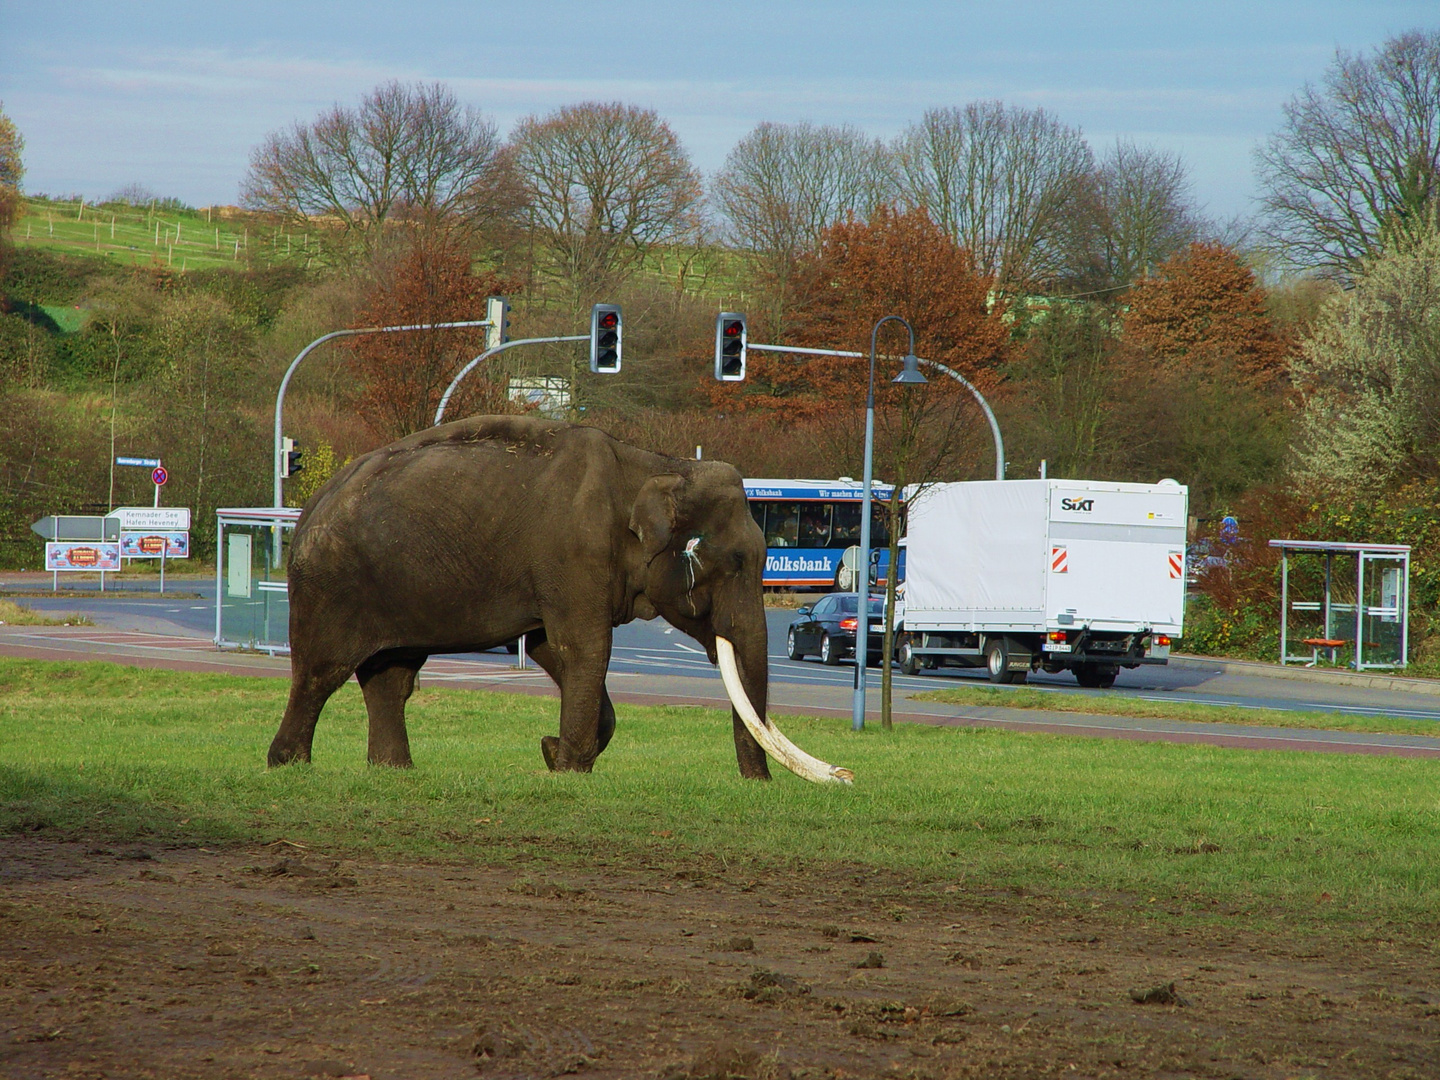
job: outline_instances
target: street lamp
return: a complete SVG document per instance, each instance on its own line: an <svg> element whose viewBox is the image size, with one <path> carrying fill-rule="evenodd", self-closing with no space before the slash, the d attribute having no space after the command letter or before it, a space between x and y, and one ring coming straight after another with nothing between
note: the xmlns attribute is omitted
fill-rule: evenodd
<svg viewBox="0 0 1440 1080"><path fill-rule="evenodd" d="M857 584L856 660L852 713L852 729L858 733L864 726L869 624L868 603L871 526L871 494L873 467L874 414L875 408L874 383L876 348L879 329L887 322L896 321L905 326L909 335L909 346L901 373L891 382L902 385L928 384L928 380L918 369L919 360L915 355L915 340L913 328L905 318L888 314L873 326L867 389L860 554L856 578ZM897 497L902 493L894 492L892 498ZM897 568L891 567L889 572L894 573ZM882 657L882 664L889 661Z"/></svg>

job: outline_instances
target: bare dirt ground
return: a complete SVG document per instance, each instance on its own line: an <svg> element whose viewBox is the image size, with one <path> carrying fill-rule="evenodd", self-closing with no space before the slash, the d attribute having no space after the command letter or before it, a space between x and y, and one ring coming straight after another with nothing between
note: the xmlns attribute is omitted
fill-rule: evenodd
<svg viewBox="0 0 1440 1080"><path fill-rule="evenodd" d="M1440 1077L1440 960L1425 943L1315 939L1246 930L1241 912L1228 925L1167 929L1107 903L912 885L881 873L790 873L753 882L735 864L602 865L575 871L538 859L497 866L338 860L285 843L221 851L56 841L29 835L0 838L0 1077L39 1077L521 1077L790 1078L1003 1076Z"/></svg>

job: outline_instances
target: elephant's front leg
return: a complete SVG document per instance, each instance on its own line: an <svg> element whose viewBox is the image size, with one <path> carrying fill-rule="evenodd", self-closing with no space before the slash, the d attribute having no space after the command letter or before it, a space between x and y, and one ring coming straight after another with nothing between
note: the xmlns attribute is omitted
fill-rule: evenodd
<svg viewBox="0 0 1440 1080"><path fill-rule="evenodd" d="M566 644L563 635L558 642L548 631L542 640L526 651L554 679L561 691L560 736L544 736L541 741L542 756L551 771L570 770L588 772L613 735L616 715L604 681L610 657L611 635L607 626L602 647L596 645Z"/></svg>

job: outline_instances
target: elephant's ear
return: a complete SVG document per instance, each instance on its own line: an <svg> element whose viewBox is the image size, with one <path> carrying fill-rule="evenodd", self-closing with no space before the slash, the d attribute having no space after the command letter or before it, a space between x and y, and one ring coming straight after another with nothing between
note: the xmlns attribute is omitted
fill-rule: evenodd
<svg viewBox="0 0 1440 1080"><path fill-rule="evenodd" d="M677 518L677 496L685 481L680 475L657 475L648 479L639 492L629 522L629 528L639 539L648 559L652 559L667 547L670 542Z"/></svg>

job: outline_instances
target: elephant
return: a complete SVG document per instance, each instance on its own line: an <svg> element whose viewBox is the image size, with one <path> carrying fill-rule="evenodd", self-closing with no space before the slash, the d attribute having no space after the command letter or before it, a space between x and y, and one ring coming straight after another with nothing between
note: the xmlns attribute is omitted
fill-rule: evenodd
<svg viewBox="0 0 1440 1080"><path fill-rule="evenodd" d="M667 458L620 442L596 428L521 416L476 416L428 429L356 458L312 496L297 523L288 561L292 676L288 704L268 753L269 766L310 760L314 730L324 703L354 673L360 684L368 716L368 760L375 765L412 765L404 706L429 655L490 649L524 634L529 654L560 688L559 734L542 737L541 753L548 769L588 772L613 735L616 712L605 685L614 626L659 615L697 641L720 670L730 700L738 769L745 778L770 779L766 755L811 781L851 783L853 773L811 757L784 737L767 717L768 647L762 583L766 544L748 509L740 474L727 463Z"/></svg>

